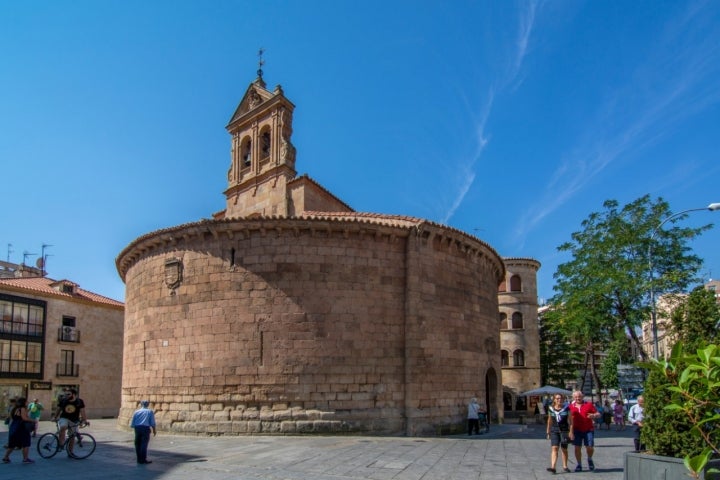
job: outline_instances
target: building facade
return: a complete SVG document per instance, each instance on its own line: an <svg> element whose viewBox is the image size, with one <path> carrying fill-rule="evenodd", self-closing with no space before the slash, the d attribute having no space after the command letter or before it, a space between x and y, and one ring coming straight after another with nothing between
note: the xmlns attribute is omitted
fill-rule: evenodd
<svg viewBox="0 0 720 480"><path fill-rule="evenodd" d="M123 325L124 309L122 303L85 290L69 280L56 281L39 275L35 269L19 268L14 271L18 277L7 275L0 279L0 409L5 412L10 398L22 396L30 399L37 398L45 407L42 419L49 418L56 404L56 399L65 387L76 387L86 404L88 418L114 417L118 415L120 395ZM5 262L6 272L13 269Z"/></svg>
<svg viewBox="0 0 720 480"><path fill-rule="evenodd" d="M501 361L503 388L503 410L508 411L519 411L534 410L536 399L528 399L520 393L541 387L539 322L538 318L537 287L537 272L541 266L537 260L529 258L504 258L506 274L498 289Z"/></svg>
<svg viewBox="0 0 720 480"><path fill-rule="evenodd" d="M308 176L297 176L291 139L293 106L279 86L270 92L261 77L252 82L226 128L231 136L231 163L227 173L226 208L207 220L152 232L131 242L117 257L118 271L126 285L126 305L122 401L119 423L125 425L140 398L150 398L161 430L186 433L263 434L338 432L418 435L464 429L467 401L472 397L484 398L496 416L502 417L497 286L506 274L503 260L489 244L456 229L417 218L356 212Z"/></svg>
<svg viewBox="0 0 720 480"><path fill-rule="evenodd" d="M688 294L665 294L659 296L656 300L656 316L658 351L658 358L668 358L675 342L675 338L671 331L671 315L674 309L678 307L686 298ZM654 353L654 338L651 318L649 318L642 323L642 348L648 358L652 358ZM720 281L711 279L704 284L705 289L714 292L716 300L720 305Z"/></svg>

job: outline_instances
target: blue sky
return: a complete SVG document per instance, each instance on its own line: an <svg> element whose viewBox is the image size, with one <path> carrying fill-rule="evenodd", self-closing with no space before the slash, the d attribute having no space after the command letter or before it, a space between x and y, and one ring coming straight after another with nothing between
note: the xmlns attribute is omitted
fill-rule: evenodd
<svg viewBox="0 0 720 480"><path fill-rule="evenodd" d="M446 224L480 237L504 256L536 258L543 264L538 277L540 298L550 298L557 264L568 260L556 250L591 212L602 210L602 201L613 198L625 204L647 193L667 199L674 212L720 202L720 3L659 1L342 1L90 1L0 1L0 159L3 199L0 215L0 258L20 263L24 252L39 254L43 243L49 244L47 266L50 278L74 280L84 288L122 301L125 288L114 266L115 256L135 238L155 230L207 218L224 207L230 140L224 128L256 72L258 47L265 47L264 77L270 90L279 83L296 107L293 134L299 174L306 173L358 211L410 215ZM720 230L713 228L690 246L706 261L704 277L720 277ZM720 213L694 212L683 224L720 223Z"/></svg>

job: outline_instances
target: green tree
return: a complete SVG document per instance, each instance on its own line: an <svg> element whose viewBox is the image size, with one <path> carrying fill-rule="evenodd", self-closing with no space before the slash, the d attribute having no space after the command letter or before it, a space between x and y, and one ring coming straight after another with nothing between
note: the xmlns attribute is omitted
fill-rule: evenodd
<svg viewBox="0 0 720 480"><path fill-rule="evenodd" d="M564 388L568 380L574 380L577 376L577 365L582 359L574 346L561 329L555 328L552 324L552 314L550 314L550 319L546 318L546 313L541 315L539 332L540 334L540 349L541 385L553 385Z"/></svg>
<svg viewBox="0 0 720 480"><path fill-rule="evenodd" d="M718 341L718 324L720 320L720 307L715 298L715 293L698 285L688 296L671 314L671 330L686 351L693 351L701 345L710 342Z"/></svg>
<svg viewBox="0 0 720 480"><path fill-rule="evenodd" d="M625 338L616 338L607 350L606 355L601 366L600 379L604 388L619 388L618 368L616 367L622 362L620 352L624 351L626 345Z"/></svg>
<svg viewBox="0 0 720 480"><path fill-rule="evenodd" d="M581 224L582 230L571 234L571 240L558 247L558 251L570 254L571 259L559 266L554 276L556 283L552 302L566 318L556 324L567 332L568 338L574 338L578 347L590 352L608 347L617 331L624 331L644 357L637 334L638 327L649 314L649 247L652 240L654 290L658 295L667 292L684 292L695 279L703 261L692 253L687 243L712 226L710 224L695 229L676 225L686 217L681 215L673 219L660 229L659 224L672 215L668 203L660 198L654 201L646 195L620 208L617 200L604 201L604 211L590 214Z"/></svg>

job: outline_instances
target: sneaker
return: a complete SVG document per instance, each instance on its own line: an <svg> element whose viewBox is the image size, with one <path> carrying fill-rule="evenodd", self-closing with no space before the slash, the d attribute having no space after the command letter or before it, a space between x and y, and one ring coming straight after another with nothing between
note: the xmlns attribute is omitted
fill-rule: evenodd
<svg viewBox="0 0 720 480"><path fill-rule="evenodd" d="M581 464L578 464L575 469L575 472L580 472L582 471L582 467Z"/></svg>
<svg viewBox="0 0 720 480"><path fill-rule="evenodd" d="M554 474L556 473L556 469L551 467L549 467L546 469L549 473L550 472Z"/></svg>
<svg viewBox="0 0 720 480"><path fill-rule="evenodd" d="M588 467L590 471L592 471L596 468L595 467L594 463L592 459L588 459Z"/></svg>
<svg viewBox="0 0 720 480"><path fill-rule="evenodd" d="M22 463L28 464L33 463L34 463L34 460L33 460L29 458L25 458L27 459L23 459Z"/></svg>

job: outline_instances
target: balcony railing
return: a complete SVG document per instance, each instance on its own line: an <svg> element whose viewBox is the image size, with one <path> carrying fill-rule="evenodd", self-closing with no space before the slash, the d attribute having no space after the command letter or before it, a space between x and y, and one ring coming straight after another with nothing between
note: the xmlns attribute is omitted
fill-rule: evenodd
<svg viewBox="0 0 720 480"><path fill-rule="evenodd" d="M80 343L80 333L79 329L72 327L60 327L58 330L58 341L67 342Z"/></svg>
<svg viewBox="0 0 720 480"><path fill-rule="evenodd" d="M56 375L59 377L79 377L79 364L64 364L58 363L57 366Z"/></svg>

